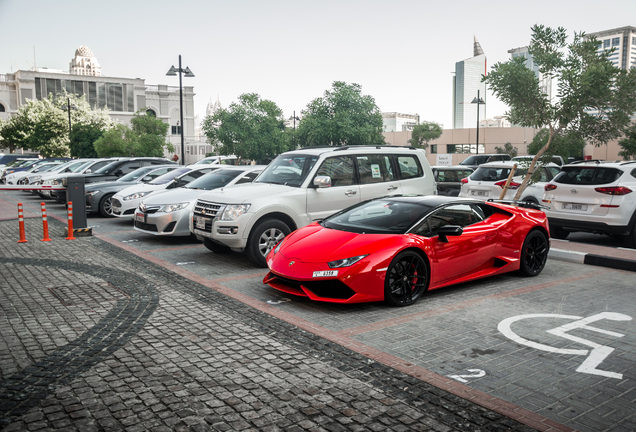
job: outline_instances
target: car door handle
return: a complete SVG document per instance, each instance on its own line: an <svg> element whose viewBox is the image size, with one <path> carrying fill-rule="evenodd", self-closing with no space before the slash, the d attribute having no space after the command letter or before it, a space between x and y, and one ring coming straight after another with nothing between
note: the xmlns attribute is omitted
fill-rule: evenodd
<svg viewBox="0 0 636 432"><path fill-rule="evenodd" d="M386 189L389 191L393 191L399 188L396 186L391 186Z"/></svg>
<svg viewBox="0 0 636 432"><path fill-rule="evenodd" d="M354 195L358 192L354 190L350 190L346 192L345 191L345 195L350 196Z"/></svg>

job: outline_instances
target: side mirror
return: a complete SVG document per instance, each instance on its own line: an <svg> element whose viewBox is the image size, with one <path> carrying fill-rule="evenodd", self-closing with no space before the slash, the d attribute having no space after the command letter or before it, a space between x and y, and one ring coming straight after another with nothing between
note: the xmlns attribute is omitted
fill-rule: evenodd
<svg viewBox="0 0 636 432"><path fill-rule="evenodd" d="M455 225L448 225L439 228L437 232L439 237L439 241L446 243L449 241L447 236L460 236L463 232L463 228L459 226Z"/></svg>
<svg viewBox="0 0 636 432"><path fill-rule="evenodd" d="M90 169L88 169L84 172L87 173L92 173L92 170Z"/></svg>
<svg viewBox="0 0 636 432"><path fill-rule="evenodd" d="M153 178L152 176L146 176L141 179L141 181L144 183L146 183L154 179Z"/></svg>
<svg viewBox="0 0 636 432"><path fill-rule="evenodd" d="M313 185L318 188L326 188L331 187L331 180L330 176L316 176L313 181Z"/></svg>
<svg viewBox="0 0 636 432"><path fill-rule="evenodd" d="M121 169L117 169L119 170L116 170L113 174L118 177L121 177L123 175L123 171Z"/></svg>

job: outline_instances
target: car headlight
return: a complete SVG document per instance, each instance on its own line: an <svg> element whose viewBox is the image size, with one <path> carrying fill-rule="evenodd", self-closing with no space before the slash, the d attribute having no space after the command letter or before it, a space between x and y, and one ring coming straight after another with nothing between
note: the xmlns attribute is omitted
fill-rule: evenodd
<svg viewBox="0 0 636 432"><path fill-rule="evenodd" d="M274 252L276 255L279 251L283 242L284 242L287 237L284 238L278 243L274 250Z"/></svg>
<svg viewBox="0 0 636 432"><path fill-rule="evenodd" d="M99 190L94 190L96 191L89 191L85 192L85 195L89 197L91 197L100 192Z"/></svg>
<svg viewBox="0 0 636 432"><path fill-rule="evenodd" d="M366 255L362 255L335 261L328 262L328 266L331 268L341 268L350 266L356 263L369 255L367 253Z"/></svg>
<svg viewBox="0 0 636 432"><path fill-rule="evenodd" d="M239 205L227 205L218 220L225 221L233 221L246 212L250 208L250 204L243 204Z"/></svg>
<svg viewBox="0 0 636 432"><path fill-rule="evenodd" d="M151 193L153 191L145 191L143 192L139 192L123 197L123 200L126 201L132 200L139 199Z"/></svg>
<svg viewBox="0 0 636 432"><path fill-rule="evenodd" d="M63 178L58 178L50 180L50 184L55 185L62 185L64 180Z"/></svg>
<svg viewBox="0 0 636 432"><path fill-rule="evenodd" d="M185 203L173 204L163 205L159 208L158 212L163 212L168 213L173 212L187 208L190 204L190 202L183 202Z"/></svg>

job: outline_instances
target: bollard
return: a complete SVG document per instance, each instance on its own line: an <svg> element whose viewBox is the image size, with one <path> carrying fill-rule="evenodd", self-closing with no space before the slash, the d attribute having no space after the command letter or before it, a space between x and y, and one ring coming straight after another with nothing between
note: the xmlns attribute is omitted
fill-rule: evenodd
<svg viewBox="0 0 636 432"><path fill-rule="evenodd" d="M22 203L18 203L18 210L19 228L19 232L20 238L17 243L21 243L28 242L25 237L25 231L23 215L23 208Z"/></svg>
<svg viewBox="0 0 636 432"><path fill-rule="evenodd" d="M68 235L65 240L75 240L75 237L73 237L73 210L72 203L70 200L68 203Z"/></svg>
<svg viewBox="0 0 636 432"><path fill-rule="evenodd" d="M43 223L43 239L40 241L46 241L44 242L51 241L49 237L49 233L47 215L45 204L43 201L41 204L42 217Z"/></svg>

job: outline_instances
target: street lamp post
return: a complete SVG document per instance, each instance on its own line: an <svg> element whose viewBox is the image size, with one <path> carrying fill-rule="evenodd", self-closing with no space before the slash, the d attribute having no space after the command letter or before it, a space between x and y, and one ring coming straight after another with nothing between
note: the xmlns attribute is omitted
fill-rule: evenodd
<svg viewBox="0 0 636 432"><path fill-rule="evenodd" d="M193 77L195 76L187 66L184 70L181 64L181 55L179 55L179 66L180 67L176 68L172 65L166 76L174 76L179 74L179 85L180 107L180 125L181 147L181 157L182 165L185 165L184 133L183 106L182 83L182 72L185 77Z"/></svg>
<svg viewBox="0 0 636 432"><path fill-rule="evenodd" d="M63 107L68 110L68 114L69 132L69 143L71 140L72 125L71 120L71 109L77 109L77 107L73 105L71 105L70 100L70 98L67 98L67 105Z"/></svg>
<svg viewBox="0 0 636 432"><path fill-rule="evenodd" d="M477 97L473 99L471 103L475 104L476 102L477 106L477 120L476 141L477 139L476 148L476 154L479 154L479 108L480 104L485 104L485 101L481 98L480 97L480 92L478 89L477 93Z"/></svg>

